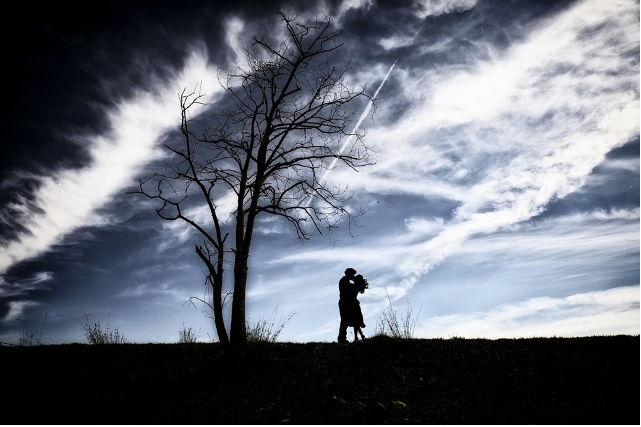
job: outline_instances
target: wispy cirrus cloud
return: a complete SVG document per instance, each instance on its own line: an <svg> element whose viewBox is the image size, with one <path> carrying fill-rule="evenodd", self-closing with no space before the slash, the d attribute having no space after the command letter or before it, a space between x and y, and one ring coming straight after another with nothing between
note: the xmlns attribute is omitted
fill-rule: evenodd
<svg viewBox="0 0 641 427"><path fill-rule="evenodd" d="M639 209L617 209L607 212L600 209L593 211L561 216L540 220L533 224L528 222L518 223L503 228L501 233L474 240L457 240L452 238L453 244L457 243L456 253L468 256L478 253L491 258L505 258L505 254L510 254L509 262L517 263L520 258L524 264L535 258L554 258L562 265L561 255L569 257L574 253L594 252L595 259L614 253L622 255L638 248L639 228ZM405 295L393 289L399 283L389 282L390 278L401 279L406 272L415 268L408 260L414 263L413 255L418 250L425 249L424 239L428 236L443 236L444 223L439 219L413 217L405 222L405 228L392 234L380 234L362 243L357 240L349 245L318 250L298 251L275 259L270 262L277 265L302 263L312 261L322 262L328 264L357 265L363 272L388 271L388 275L377 277L373 282L387 285L397 297ZM452 248L439 248L438 244L447 244L447 239L432 239L435 260L439 249L443 258L454 253ZM302 279L298 277L292 281L292 286ZM401 286L405 291L410 288ZM617 224L616 230L611 226ZM371 290L367 295L373 295ZM384 297L384 292L378 296Z"/></svg>
<svg viewBox="0 0 641 427"><path fill-rule="evenodd" d="M472 72L468 68L445 76L431 72L408 78L403 87L429 87L393 126L371 128L367 138L380 149L378 165L357 175L348 170L336 171L332 178L339 182L350 182L356 193L391 194L421 194L427 198L436 196L449 198L459 205L437 235L413 247L398 269L405 277L404 287L409 289L416 280L458 249L465 240L480 233L491 233L540 214L552 200L562 198L580 189L593 169L602 162L611 150L628 142L639 135L638 62L639 34L638 5L633 2L582 2L556 16L502 53L497 52L490 60L478 62Z"/></svg>
<svg viewBox="0 0 641 427"><path fill-rule="evenodd" d="M494 338L553 337L567 337L621 334L639 335L639 286L625 286L602 291L582 293L562 298L541 297L499 306L489 311L468 313L457 315L438 316L423 319L416 329L418 335L426 338L455 336L469 338L487 337Z"/></svg>
<svg viewBox="0 0 641 427"><path fill-rule="evenodd" d="M0 277L0 298L16 297L24 295L29 291L40 289L48 289L49 287L45 284L53 279L53 273L48 271L39 272L31 277L17 281L10 281L4 277Z"/></svg>
<svg viewBox="0 0 641 427"><path fill-rule="evenodd" d="M42 305L42 303L32 300L27 297L30 292L40 290L49 290L51 286L47 283L52 281L54 277L53 273L48 271L43 271L35 274L30 277L16 281L12 281L0 276L0 301L7 306L8 310L0 318L0 323L4 324L23 320L26 311L32 308Z"/></svg>
<svg viewBox="0 0 641 427"><path fill-rule="evenodd" d="M12 301L8 303L9 309L8 313L1 319L3 323L13 322L22 320L24 313L29 309L41 305L38 301L24 300L20 301Z"/></svg>

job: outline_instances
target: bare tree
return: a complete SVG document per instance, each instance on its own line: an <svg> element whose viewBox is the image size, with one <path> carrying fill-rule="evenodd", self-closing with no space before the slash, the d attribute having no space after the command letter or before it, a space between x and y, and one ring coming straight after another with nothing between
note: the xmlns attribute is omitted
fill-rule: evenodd
<svg viewBox="0 0 641 427"><path fill-rule="evenodd" d="M278 12L287 34L280 46L256 36L246 51L246 63L218 76L226 92L228 107L195 120L189 112L203 99L199 90L180 93L182 143L165 144L178 161L140 183L135 192L162 202L156 213L165 220L183 220L201 234L202 242L195 245L195 251L207 267L207 281L211 288L213 315L220 343L243 344L246 340L245 300L248 270L248 259L257 217L261 215L271 215L289 222L302 240L344 224L350 224L360 212L352 213L345 207L350 195L345 187L335 187L324 182L323 176L334 161L354 169L373 164L371 150L363 143L362 136L350 128L357 108L371 98L362 90L350 90L345 75L348 64L340 59L338 38L340 34L332 29L331 18L326 16L320 21L297 22L297 18ZM233 266L231 323L228 337L225 327L223 309L225 295L223 282L228 264ZM221 200L229 200L230 195L234 200L235 210L227 217L221 206ZM201 209L193 209L195 198ZM201 215L205 204L207 216ZM347 136L353 140L345 145Z"/></svg>

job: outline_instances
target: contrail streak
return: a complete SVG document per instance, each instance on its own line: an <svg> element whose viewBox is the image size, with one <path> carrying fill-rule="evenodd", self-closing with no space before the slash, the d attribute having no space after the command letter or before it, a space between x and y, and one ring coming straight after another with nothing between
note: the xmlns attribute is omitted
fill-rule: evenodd
<svg viewBox="0 0 641 427"><path fill-rule="evenodd" d="M354 135L369 112L373 104L373 99L375 99L398 61L398 59L394 61L383 80L375 92L372 98L368 103L351 133L343 144L338 152L339 157L352 140ZM333 169L337 162L338 158L336 156L320 180L320 185L323 185L329 174ZM422 28L419 28L405 47L404 53L411 46L415 38ZM309 207L314 197L312 193L306 203L305 207Z"/></svg>
<svg viewBox="0 0 641 427"><path fill-rule="evenodd" d="M368 103L367 106L361 115L358 121L350 134L339 150L337 156L340 156L344 150L345 150L352 140L354 135L357 131L363 121L368 114L373 104L373 99L375 99L392 71L397 61L397 59L392 65L386 74L383 80L375 92L372 98ZM325 182L329 174L336 164L338 159L336 156L324 174L320 181L321 186ZM315 194L311 194L305 206L308 207L313 199L314 195Z"/></svg>

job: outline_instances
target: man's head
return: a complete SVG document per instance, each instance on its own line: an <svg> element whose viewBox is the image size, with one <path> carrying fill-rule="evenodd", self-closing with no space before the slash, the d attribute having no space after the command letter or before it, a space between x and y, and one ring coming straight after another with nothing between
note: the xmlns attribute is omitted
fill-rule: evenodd
<svg viewBox="0 0 641 427"><path fill-rule="evenodd" d="M356 272L356 270L352 268L347 268L345 271L345 276L350 277L348 278L353 278L355 276Z"/></svg>

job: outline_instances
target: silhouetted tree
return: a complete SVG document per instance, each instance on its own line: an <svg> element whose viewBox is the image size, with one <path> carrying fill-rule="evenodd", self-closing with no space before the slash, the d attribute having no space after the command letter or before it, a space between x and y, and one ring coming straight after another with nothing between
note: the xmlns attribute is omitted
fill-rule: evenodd
<svg viewBox="0 0 641 427"><path fill-rule="evenodd" d="M315 234L334 229L341 223L349 225L360 212L352 213L344 206L350 195L345 188L325 184L322 176L334 161L355 169L372 164L371 151L363 142L361 134L351 134L352 120L360 99L370 100L363 90L351 90L345 78L347 63L340 58L338 38L340 33L332 29L331 18L326 16L320 21L297 22L297 18L278 12L286 30L285 41L278 45L256 36L246 51L246 62L218 75L226 93L228 108L195 120L190 115L191 108L202 101L202 95L197 91L180 94L182 143L165 145L179 161L141 182L135 192L160 201L162 205L155 211L165 220L182 220L199 232L203 240L195 246L196 253L207 267L215 325L221 344L243 344L246 340L245 301L248 271L248 259L257 217L262 214L285 219L296 230L298 238L304 240ZM233 265L233 283L230 290L232 304L229 338L225 328L223 308L225 300L223 281L228 264ZM228 218L220 203L233 195L235 209ZM194 209L193 198L199 198L200 209ZM345 137L354 138L345 148ZM206 206L206 215L202 215L203 201Z"/></svg>

